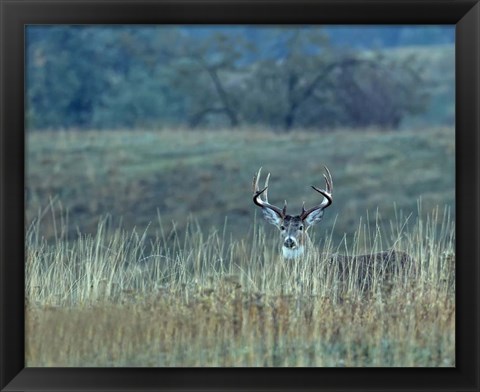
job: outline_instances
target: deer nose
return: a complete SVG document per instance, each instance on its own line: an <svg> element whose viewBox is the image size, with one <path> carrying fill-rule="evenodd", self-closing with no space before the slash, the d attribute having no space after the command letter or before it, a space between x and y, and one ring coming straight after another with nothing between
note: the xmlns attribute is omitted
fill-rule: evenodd
<svg viewBox="0 0 480 392"><path fill-rule="evenodd" d="M287 238L284 243L284 246L287 248L291 249L296 247L296 242L291 238Z"/></svg>

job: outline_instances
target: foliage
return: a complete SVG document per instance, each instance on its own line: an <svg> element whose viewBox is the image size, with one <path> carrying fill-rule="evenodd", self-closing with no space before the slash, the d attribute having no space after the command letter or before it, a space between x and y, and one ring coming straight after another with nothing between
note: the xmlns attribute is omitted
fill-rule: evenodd
<svg viewBox="0 0 480 392"><path fill-rule="evenodd" d="M172 126L233 127L258 124L283 129L298 127L324 128L341 126L356 127L372 126L396 128L406 119L424 112L428 108L430 92L423 68L433 69L437 65L425 59L391 57L388 49L378 50L381 55L373 57L355 48L346 49L332 45L328 30L308 27L260 28L226 28L134 27L30 26L27 30L27 66L26 117L28 129L110 129L159 128Z"/></svg>
<svg viewBox="0 0 480 392"><path fill-rule="evenodd" d="M154 28L137 29L133 27L111 28L65 27L39 27L29 29L27 52L27 114L28 126L33 129L91 128L132 128L136 126L152 127L158 124L160 117L165 125L182 114L183 104L169 84L171 70L165 66L168 62L168 57L163 54L163 42L172 42L171 33L167 30L161 32Z"/></svg>
<svg viewBox="0 0 480 392"><path fill-rule="evenodd" d="M421 66L414 56L407 56L399 60L385 57L382 53L376 53L371 59L358 61L358 66L349 69L341 68L336 80L336 94L334 107L338 107L334 121L347 126L354 124L360 127L375 126L385 129L397 129L406 116L423 113L426 109L429 101L429 94L422 76Z"/></svg>

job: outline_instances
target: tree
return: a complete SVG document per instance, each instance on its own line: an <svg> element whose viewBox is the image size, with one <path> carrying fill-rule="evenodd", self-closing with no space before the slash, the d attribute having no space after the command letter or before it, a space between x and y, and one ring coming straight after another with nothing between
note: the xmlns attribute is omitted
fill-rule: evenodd
<svg viewBox="0 0 480 392"><path fill-rule="evenodd" d="M97 129L118 128L157 128L163 126L180 126L233 127L257 124L287 131L297 127L309 128L360 127L375 126L387 128L398 128L405 117L423 111L428 103L421 66L414 58L333 48L324 30L316 27L252 28L231 27L189 28L149 26L144 27L64 26L34 26L27 29L27 93L26 118L28 127Z"/></svg>
<svg viewBox="0 0 480 392"><path fill-rule="evenodd" d="M176 52L177 61L173 65L178 73L175 83L188 97L189 107L189 125L195 127L201 124L211 125L217 123L222 123L222 117L227 120L229 126L234 127L238 126L241 120L238 108L238 102L234 92L240 86L238 77L242 72L242 62L249 50L254 48L239 34L217 32L204 38L187 38L183 41L183 45Z"/></svg>
<svg viewBox="0 0 480 392"><path fill-rule="evenodd" d="M396 129L407 114L414 114L424 110L428 101L428 96L422 87L421 66L411 58L400 59L390 58L377 54L372 56L349 51L341 51L332 49L322 31L318 29L299 28L271 36L272 44L277 47L276 56L260 60L254 65L248 88L249 94L243 108L251 115L245 114L253 123L256 115L264 115L268 124L288 131L294 127L310 127L321 128L342 126L355 127L376 126Z"/></svg>
<svg viewBox="0 0 480 392"><path fill-rule="evenodd" d="M336 79L336 103L341 109L343 121L349 126L360 127L376 126L385 129L397 129L406 115L418 114L425 110L429 100L429 95L426 89L426 83L422 77L422 64L418 63L414 57L408 56L403 59L387 58L380 53L376 53L371 58L367 58L356 67L339 73Z"/></svg>

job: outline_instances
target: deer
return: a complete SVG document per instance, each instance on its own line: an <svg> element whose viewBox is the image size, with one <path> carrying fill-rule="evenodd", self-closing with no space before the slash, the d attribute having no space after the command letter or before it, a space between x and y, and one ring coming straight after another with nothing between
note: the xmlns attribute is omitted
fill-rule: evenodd
<svg viewBox="0 0 480 392"><path fill-rule="evenodd" d="M262 190L259 185L262 167L253 177L253 201L256 206L260 207L265 220L276 227L280 232L282 256L287 261L299 261L310 251L315 250L315 246L309 237L308 232L310 228L321 221L327 208L333 204L333 180L329 169L324 165L325 172L323 176L325 180L325 190L311 184L312 189L322 195L321 202L307 209L303 203L301 212L297 215L291 215L287 213L287 200L281 208L269 203L268 198L268 191L270 172L266 177ZM330 263L336 262L340 273L344 275L355 269L360 275L371 274L374 267L386 273L402 273L410 268L414 271L414 260L405 252L391 249L386 251L355 256L350 256L338 254L321 254Z"/></svg>

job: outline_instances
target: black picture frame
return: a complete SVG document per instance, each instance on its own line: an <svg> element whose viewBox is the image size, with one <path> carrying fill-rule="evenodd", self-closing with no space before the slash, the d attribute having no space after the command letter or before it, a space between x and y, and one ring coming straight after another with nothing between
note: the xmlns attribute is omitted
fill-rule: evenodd
<svg viewBox="0 0 480 392"><path fill-rule="evenodd" d="M479 222L480 40L480 5L478 0L390 1L386 0L272 1L233 0L143 1L102 0L98 1L54 0L23 1L1 0L1 73L0 192L1 362L0 385L2 391L89 390L129 391L152 390L321 390L337 391L354 390L424 390L479 391L479 376L479 235L478 226ZM311 369L149 368L76 368L24 368L24 70L24 26L34 24L174 24L204 23L215 24L448 24L456 26L456 214L457 218L456 269L457 304L456 335L456 368L343 369L325 368Z"/></svg>

